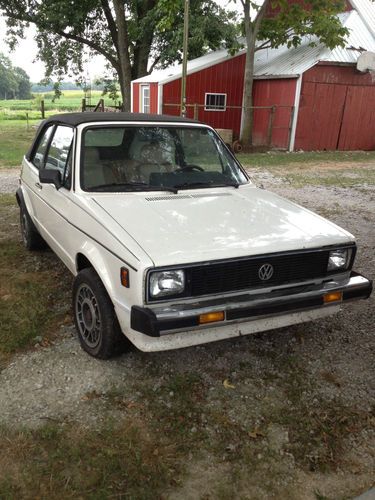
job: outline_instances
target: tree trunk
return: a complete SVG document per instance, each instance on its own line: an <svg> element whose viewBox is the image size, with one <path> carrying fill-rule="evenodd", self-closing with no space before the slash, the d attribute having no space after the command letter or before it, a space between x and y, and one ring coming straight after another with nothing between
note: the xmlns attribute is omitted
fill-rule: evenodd
<svg viewBox="0 0 375 500"><path fill-rule="evenodd" d="M253 131L253 95L254 73L254 63L256 48L256 43L257 37L261 23L264 17L269 4L270 4L270 0L265 0L262 6L259 10L254 20L251 20L250 11L250 0L245 0L243 4L244 10L244 19L247 50L245 62L245 66L243 92L243 103L240 138L241 143L245 146L251 146L253 141L252 139Z"/></svg>
<svg viewBox="0 0 375 500"><path fill-rule="evenodd" d="M116 21L118 32L118 67L116 70L118 74L122 97L123 107L123 111L130 111L131 107L130 97L131 81L131 68L129 50L129 45L126 20L124 6L124 2L121 0L113 0L113 4L116 16Z"/></svg>
<svg viewBox="0 0 375 500"><path fill-rule="evenodd" d="M250 34L247 41L247 50L245 62L244 84L243 97L243 102L240 142L245 146L252 146L253 119L253 89L254 75L253 77L254 69L255 43L255 39L252 38L252 34Z"/></svg>

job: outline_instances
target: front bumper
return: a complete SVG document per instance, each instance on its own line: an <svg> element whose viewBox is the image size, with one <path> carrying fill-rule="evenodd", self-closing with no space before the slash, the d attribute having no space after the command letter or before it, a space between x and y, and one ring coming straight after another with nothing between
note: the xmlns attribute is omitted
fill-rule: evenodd
<svg viewBox="0 0 375 500"><path fill-rule="evenodd" d="M216 299L207 299L192 303L184 303L152 308L133 306L131 310L131 325L132 329L150 337L158 337L185 330L203 329L205 327L216 327L290 313L324 308L334 305L339 305L343 302L368 298L372 291L372 281L359 274L352 272L349 279L345 283L331 280L318 285L314 284L278 289L268 293L250 294L246 293L240 295ZM201 315L215 312L225 312L223 321L201 325L200 320ZM341 293L340 298L336 300L327 302L325 298L328 294Z"/></svg>

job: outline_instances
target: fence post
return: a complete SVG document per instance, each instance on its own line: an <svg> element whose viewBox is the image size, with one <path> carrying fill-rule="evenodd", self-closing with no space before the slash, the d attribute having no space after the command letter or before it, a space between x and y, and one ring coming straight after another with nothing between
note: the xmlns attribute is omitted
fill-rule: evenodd
<svg viewBox="0 0 375 500"><path fill-rule="evenodd" d="M100 99L100 103L101 111L104 112L104 99L102 99L104 98Z"/></svg>
<svg viewBox="0 0 375 500"><path fill-rule="evenodd" d="M85 112L86 110L86 98L82 98L82 112Z"/></svg>
<svg viewBox="0 0 375 500"><path fill-rule="evenodd" d="M274 119L276 110L276 106L272 106L270 115L269 120L267 136L267 146L269 146L269 148L272 144L272 136Z"/></svg>
<svg viewBox="0 0 375 500"><path fill-rule="evenodd" d="M41 102L41 113L42 119L45 119L45 106L44 99L42 99Z"/></svg>
<svg viewBox="0 0 375 500"><path fill-rule="evenodd" d="M198 104L195 103L194 106L194 120L198 120L199 111Z"/></svg>

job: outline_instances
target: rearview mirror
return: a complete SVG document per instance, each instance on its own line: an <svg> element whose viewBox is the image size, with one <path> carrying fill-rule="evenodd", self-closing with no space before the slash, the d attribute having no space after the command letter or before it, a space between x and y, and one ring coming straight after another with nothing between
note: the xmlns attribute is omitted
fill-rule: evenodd
<svg viewBox="0 0 375 500"><path fill-rule="evenodd" d="M57 190L61 188L62 184L61 172L57 170L47 169L41 169L39 172L39 179L41 183L45 183L54 184Z"/></svg>

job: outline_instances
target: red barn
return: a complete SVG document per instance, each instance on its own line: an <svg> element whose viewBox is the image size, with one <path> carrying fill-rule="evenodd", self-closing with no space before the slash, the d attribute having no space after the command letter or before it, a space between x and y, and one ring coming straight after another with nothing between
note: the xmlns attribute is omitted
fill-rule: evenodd
<svg viewBox="0 0 375 500"><path fill-rule="evenodd" d="M285 45L276 49L262 50L256 53L254 95L254 126L253 139L254 145L264 145L291 150L351 150L355 149L368 150L375 149L375 72L365 71L367 67L357 63L361 60L370 61L369 70L375 58L375 28L375 5L369 0L350 0L353 9L340 15L341 22L351 31L345 48L328 49L320 43L314 47L309 46L311 39L306 39L299 47L288 49ZM245 50L231 57L224 49L206 55L188 63L187 90L187 115L209 124L216 128L232 130L235 138L239 136L241 127ZM180 114L181 66L174 66L139 79L132 82L132 111L172 114Z"/></svg>

